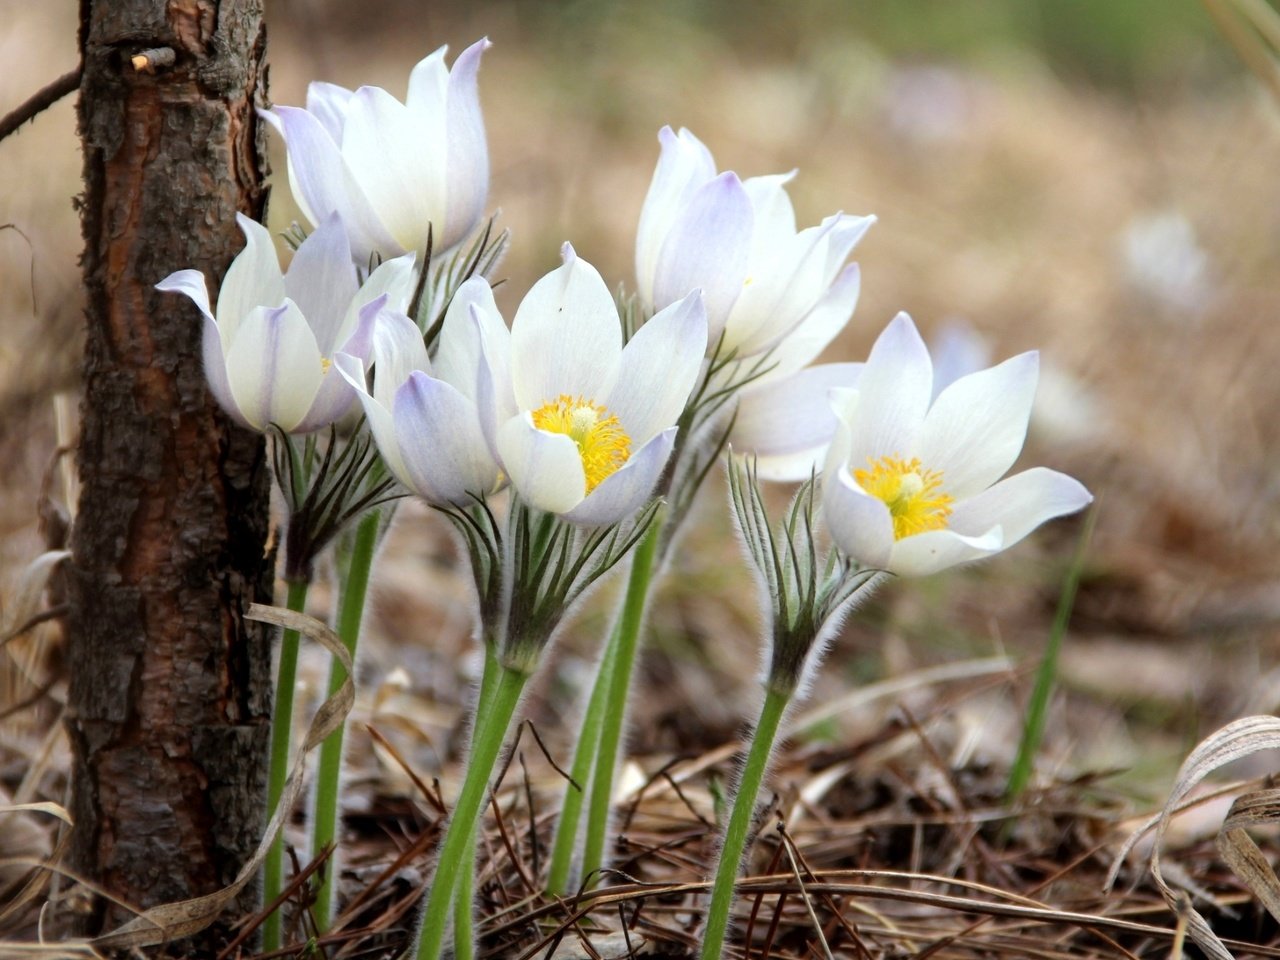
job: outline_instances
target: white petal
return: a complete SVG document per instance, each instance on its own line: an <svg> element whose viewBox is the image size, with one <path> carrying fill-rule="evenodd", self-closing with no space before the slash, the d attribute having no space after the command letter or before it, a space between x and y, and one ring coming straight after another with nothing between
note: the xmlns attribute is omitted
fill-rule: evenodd
<svg viewBox="0 0 1280 960"><path fill-rule="evenodd" d="M404 464L417 489L429 498L461 506L474 503L474 497L490 493L497 483L498 469L490 454L479 425L475 405L450 385L417 371L397 392L393 414L395 427Z"/></svg>
<svg viewBox="0 0 1280 960"><path fill-rule="evenodd" d="M275 308L259 307L246 317L226 354L228 382L237 407L248 422L261 431L273 423L289 433L304 419L319 389L322 376L322 361L314 337L301 312L292 301L286 300L283 306Z"/></svg>
<svg viewBox="0 0 1280 960"><path fill-rule="evenodd" d="M313 80L308 86L306 100L306 111L316 118L336 145L341 143L346 111L353 93L350 89L331 83Z"/></svg>
<svg viewBox="0 0 1280 960"><path fill-rule="evenodd" d="M741 356L750 356L769 348L795 328L820 300L830 283L826 273L826 255L828 236L835 223L829 222L822 226L809 228L783 240L775 248L764 253L764 260L753 259L749 268L749 283L745 286L729 317L725 343L727 348L737 347Z"/></svg>
<svg viewBox="0 0 1280 960"><path fill-rule="evenodd" d="M833 221L833 225L827 239L826 252L826 283L830 284L839 272L853 249L877 221L875 215L861 216L837 214L823 222Z"/></svg>
<svg viewBox="0 0 1280 960"><path fill-rule="evenodd" d="M203 274L196 270L188 269L172 273L154 287L163 292L175 292L184 294L191 299L207 319L214 320L214 315L210 306L206 282Z"/></svg>
<svg viewBox="0 0 1280 960"><path fill-rule="evenodd" d="M502 465L519 495L531 505L547 512L563 514L581 502L585 495L586 481L580 453L576 443L567 435L551 433L536 429L528 412L509 419L498 428L497 441Z"/></svg>
<svg viewBox="0 0 1280 960"><path fill-rule="evenodd" d="M357 276L345 227L338 214L328 216L319 227L306 238L296 251L284 278L286 295L297 304L311 327L322 356L331 357L338 346L346 308L358 289Z"/></svg>
<svg viewBox="0 0 1280 960"><path fill-rule="evenodd" d="M440 332L433 365L436 376L453 386L474 403L478 397L478 380L482 354L481 340L483 327L489 327L489 335L495 343L503 341L506 331L505 324L496 306L491 288L485 279L477 276L469 279L458 288L449 306Z"/></svg>
<svg viewBox="0 0 1280 960"><path fill-rule="evenodd" d="M341 212L348 210L346 177L338 141L320 118L305 110L295 107L279 106L270 111L261 111L260 115L274 126L286 140L288 176L292 193L305 219L314 226L336 211Z"/></svg>
<svg viewBox="0 0 1280 960"><path fill-rule="evenodd" d="M412 252L405 255L383 261L360 286L360 290L351 301L352 311L357 309L387 293L387 306L405 315L413 297L413 263L417 258Z"/></svg>
<svg viewBox="0 0 1280 960"><path fill-rule="evenodd" d="M246 238L246 245L233 260L222 282L218 297L216 314L225 350L235 337L239 323L257 307L279 307L286 296L283 278L272 241L266 227L237 212L236 219Z"/></svg>
<svg viewBox="0 0 1280 960"><path fill-rule="evenodd" d="M1037 527L1048 520L1076 512L1089 504L1093 498L1086 488L1072 477L1046 468L1038 467L1011 476L975 496L956 503L949 521L949 527L960 533L972 534L998 524L1004 531L1004 549L1017 543Z"/></svg>
<svg viewBox="0 0 1280 960"><path fill-rule="evenodd" d="M431 372L431 367L420 329L407 316L384 308L378 315L374 324L372 357L375 378L373 396L388 410L392 409L396 393L413 371Z"/></svg>
<svg viewBox="0 0 1280 960"><path fill-rule="evenodd" d="M934 390L935 396L958 379L991 366L991 345L977 330L963 320L946 321L929 342L934 372Z"/></svg>
<svg viewBox="0 0 1280 960"><path fill-rule="evenodd" d="M856 263L847 266L822 298L798 325L780 340L769 357L770 369L763 379L771 380L790 375L812 363L848 323L856 307L860 292L860 270Z"/></svg>
<svg viewBox="0 0 1280 960"><path fill-rule="evenodd" d="M511 375L515 398L521 409L533 410L563 394L599 402L615 384L622 348L621 327L613 297L595 268L575 255L571 247L565 244L565 264L536 282L517 310L511 329Z"/></svg>
<svg viewBox="0 0 1280 960"><path fill-rule="evenodd" d="M955 565L983 559L1005 548L1001 528L997 526L977 536L964 536L952 530L931 531L904 538L895 543L886 570L904 576L926 576Z"/></svg>
<svg viewBox="0 0 1280 960"><path fill-rule="evenodd" d="M678 428L672 427L654 437L631 456L623 466L606 478L579 504L565 514L565 519L575 523L590 526L600 526L616 523L632 515L648 501L660 477L673 449Z"/></svg>
<svg viewBox="0 0 1280 960"><path fill-rule="evenodd" d="M237 406L229 384L223 345L216 322L210 317L206 316L203 323L202 334L202 353L203 365L210 392L221 407L241 425L252 428Z"/></svg>
<svg viewBox="0 0 1280 960"><path fill-rule="evenodd" d="M847 469L842 466L831 473L824 485L824 515L833 540L842 551L862 565L878 569L885 569L890 557L894 542L893 522L888 508L882 501L863 492Z"/></svg>
<svg viewBox="0 0 1280 960"><path fill-rule="evenodd" d="M484 314L472 310L472 321L479 335L481 354L477 371L476 400L481 426L493 456L501 463L497 439L498 428L517 414L518 410L511 384L511 336L505 325L490 323Z"/></svg>
<svg viewBox="0 0 1280 960"><path fill-rule="evenodd" d="M707 345L707 321L699 292L695 292L664 309L640 327L623 350L618 380L605 403L610 412L617 415L634 448L646 443L653 435L677 422L699 375Z"/></svg>
<svg viewBox="0 0 1280 960"><path fill-rule="evenodd" d="M643 206L637 231L636 262L637 289L642 299L652 307L654 296L654 278L661 248L674 222L700 186L713 178L716 174L714 162L709 151L691 132L682 129L678 135L665 125L659 133L661 153Z"/></svg>
<svg viewBox="0 0 1280 960"><path fill-rule="evenodd" d="M463 241L477 225L484 213L489 189L489 161L484 123L479 100L477 77L482 53L492 44L485 38L471 45L459 55L449 76L448 88L446 141L447 145L447 213L446 226L441 232L440 249L448 249Z"/></svg>
<svg viewBox="0 0 1280 960"><path fill-rule="evenodd" d="M709 322L709 340L715 344L746 280L754 214L750 200L736 175L730 172L715 178L698 189L672 225L661 248L654 276L653 306L659 309L679 300L695 289L702 289Z"/></svg>
<svg viewBox="0 0 1280 960"><path fill-rule="evenodd" d="M901 312L886 328L877 340L860 375L858 410L851 423L850 459L855 468L862 469L869 459L878 459L885 456L911 456L918 433L928 408L931 394L931 365L927 350L909 316Z"/></svg>
<svg viewBox="0 0 1280 960"><path fill-rule="evenodd" d="M828 399L833 387L856 387L862 363L842 363L821 365L805 369L787 378L744 390L741 394L730 440L735 451L757 456L760 477L768 480L795 481L806 479L823 460L836 430L837 421Z"/></svg>
<svg viewBox="0 0 1280 960"><path fill-rule="evenodd" d="M417 63L411 71L405 103L423 122L442 133L445 125L444 115L447 95L449 72L444 62L449 48L445 45L438 48Z"/></svg>
<svg viewBox="0 0 1280 960"><path fill-rule="evenodd" d="M751 200L755 214L752 257L752 262L757 262L758 255L796 233L794 208L784 187L795 177L796 170L787 173L749 178L743 182L743 186Z"/></svg>
<svg viewBox="0 0 1280 960"><path fill-rule="evenodd" d="M429 223L443 224L445 209L445 191L442 148L443 126L439 132L428 130L418 116L381 88L365 86L355 92L348 109L342 152L350 178L348 185L357 184L377 217L398 245L395 254L423 249Z"/></svg>
<svg viewBox="0 0 1280 960"><path fill-rule="evenodd" d="M926 416L914 452L928 469L942 472L943 489L954 498L963 499L987 488L1010 468L1022 450L1038 380L1038 354L1030 351L991 368L960 378L939 395Z"/></svg>
<svg viewBox="0 0 1280 960"><path fill-rule="evenodd" d="M334 359L334 366L352 387L363 408L368 425L384 461L391 472L403 485L412 490L412 481L405 467L396 436L392 414L389 408L377 402L368 392L365 377L364 365L359 358L340 352Z"/></svg>

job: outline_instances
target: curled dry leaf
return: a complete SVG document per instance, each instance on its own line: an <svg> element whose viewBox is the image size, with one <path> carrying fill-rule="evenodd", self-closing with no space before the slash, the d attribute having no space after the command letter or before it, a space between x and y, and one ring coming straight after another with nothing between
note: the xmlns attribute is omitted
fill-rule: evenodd
<svg viewBox="0 0 1280 960"><path fill-rule="evenodd" d="M1195 907L1188 908L1185 895L1173 889L1162 876L1160 852L1170 821L1204 777L1229 763L1264 750L1280 748L1280 717L1252 716L1233 721L1200 743L1184 760L1163 810L1139 829L1125 842L1107 878L1105 888L1110 889L1128 855L1147 830L1156 829L1150 863L1151 875L1171 910L1186 920L1186 932L1211 960L1234 960L1233 956ZM1217 845L1224 861L1277 920L1280 921L1280 881L1246 830L1251 827L1280 822L1280 790L1262 790L1237 797L1217 836Z"/></svg>

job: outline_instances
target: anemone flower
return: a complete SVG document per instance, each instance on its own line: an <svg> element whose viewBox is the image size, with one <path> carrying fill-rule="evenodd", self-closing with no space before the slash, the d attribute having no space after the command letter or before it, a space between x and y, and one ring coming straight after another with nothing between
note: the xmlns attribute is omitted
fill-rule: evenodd
<svg viewBox="0 0 1280 960"><path fill-rule="evenodd" d="M637 511L650 496L671 454L677 422L698 376L706 346L706 317L698 291L689 293L644 323L625 346L616 305L599 273L566 243L562 249L563 265L536 282L519 306L509 334L504 327L483 327L484 359L480 371L481 413L491 447L512 484L528 504L581 525L600 526L615 523Z"/></svg>
<svg viewBox="0 0 1280 960"><path fill-rule="evenodd" d="M636 247L636 271L639 295L649 309L663 309L697 288L703 289L709 329L709 346L747 357L768 350L814 313L824 314L824 323L847 321L857 297L856 270L842 264L876 218L834 214L817 226L797 231L794 212L785 188L795 172L741 180L732 172L717 173L711 153L691 132L664 127L659 135L662 150L640 217Z"/></svg>
<svg viewBox="0 0 1280 960"><path fill-rule="evenodd" d="M865 567L906 575L927 575L960 563L986 558L1012 546L1045 521L1083 509L1093 498L1077 480L1049 469L1033 468L1001 480L1022 451L1038 377L1038 353L1024 353L993 367L957 379L932 401L933 368L928 351L909 316L900 313L878 338L853 390L836 390L832 400L839 426L824 470L824 503L826 522L838 547Z"/></svg>
<svg viewBox="0 0 1280 960"><path fill-rule="evenodd" d="M290 186L303 215L312 225L321 223L337 210L348 228L357 263L366 264L374 253L384 258L424 249L430 227L436 252L456 247L476 226L483 215L489 186L489 160L477 84L480 58L491 42L484 38L461 52L450 71L443 63L447 48L441 47L413 67L405 103L380 88L366 85L354 91L329 83L310 83L306 109L282 106L261 113L286 139Z"/></svg>
<svg viewBox="0 0 1280 960"><path fill-rule="evenodd" d="M387 302L405 306L412 288L412 255L385 262L361 286L352 262L347 233L337 214L330 214L298 248L287 271L281 271L270 233L260 224L239 213L236 219L247 241L222 280L215 313L211 308L205 277L196 270L177 271L157 284L157 289L185 294L204 315L203 358L209 388L221 406L242 425L264 432L272 423L287 433L308 433L337 421L349 411L356 400L353 389L332 367L332 358L340 351L365 360L369 353L372 319Z"/></svg>
<svg viewBox="0 0 1280 960"><path fill-rule="evenodd" d="M487 281L477 277L466 281L454 295L441 330L434 364L429 360L420 329L403 313L383 309L375 320L370 358L375 374L372 392L366 385L364 366L356 356L340 355L335 362L357 392L371 430L389 469L407 488L431 504L466 507L498 487L500 474L481 428L477 400L482 328L507 334Z"/></svg>

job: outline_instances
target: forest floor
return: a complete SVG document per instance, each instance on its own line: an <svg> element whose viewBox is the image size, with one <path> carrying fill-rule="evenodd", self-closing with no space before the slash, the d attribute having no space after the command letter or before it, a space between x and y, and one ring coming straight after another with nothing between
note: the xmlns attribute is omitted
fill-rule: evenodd
<svg viewBox="0 0 1280 960"><path fill-rule="evenodd" d="M1073 473L1097 494L1095 523L1031 788L1012 805L1005 793L1031 687L1082 521L1059 522L996 561L919 582L893 581L848 622L790 727L737 907L749 957L1176 957L1191 913L1165 902L1150 871L1148 838L1104 885L1128 838L1175 794L1178 768L1197 743L1238 718L1275 713L1280 697L1280 376L1280 187L1276 106L1238 87L1141 89L1126 97L1067 81L1022 61L993 70L877 58L873 49L817 46L803 58L760 59L697 31L662 38L666 70L644 58L656 39L634 23L548 68L552 41L519 42L517 22L454 13L446 35L456 50L485 31L495 38L481 78L494 167L492 201L515 236L498 302L508 313L567 238L614 283L631 277L632 236L664 122L691 127L723 166L751 175L801 167L792 192L802 224L840 209L881 218L858 250L865 295L831 358L859 358L895 311L906 308L933 339L953 320L969 323L995 359L1039 348L1045 371L1025 460ZM758 604L732 535L722 477L715 474L654 598L632 715L607 885L559 902L538 892L581 697L619 594L611 581L576 615L526 702L527 726L490 811L481 857L480 912L485 954L506 957L689 956L699 930L706 878L740 733L757 703ZM467 703L475 676L467 577L446 526L420 506L405 503L378 562L362 647L344 810L342 922L313 945L329 957L392 956L411 920L446 799L456 790ZM43 549L61 546L74 513L75 471L55 450L73 441L80 316L75 211L79 165L70 100L0 146L6 181L0 219L23 230L0 232L0 460L0 629L20 603L22 574ZM1265 789L1278 764L1274 750L1250 755L1197 786L1162 841L1164 873L1239 956L1280 956L1280 928L1225 860L1216 842L1231 802ZM61 721L67 678L56 618L0 646L0 802L64 802L69 762ZM431 47L392 32L347 33L339 43L289 9L271 40L273 99L300 104L309 78L402 89L408 67ZM0 815L0 941L34 935L46 886L16 913L5 906L57 847L57 821L40 812ZM0 41L0 51L27 64L0 77L4 105L74 65L75 38L62 11L32 7ZM304 657L299 710L312 711L328 666L320 655ZM273 229L295 218L282 181L270 206ZM1276 832L1264 822L1251 830L1272 859ZM316 589L310 609L325 617L332 597ZM305 910L294 911L293 935L306 942ZM300 820L289 835L306 849Z"/></svg>

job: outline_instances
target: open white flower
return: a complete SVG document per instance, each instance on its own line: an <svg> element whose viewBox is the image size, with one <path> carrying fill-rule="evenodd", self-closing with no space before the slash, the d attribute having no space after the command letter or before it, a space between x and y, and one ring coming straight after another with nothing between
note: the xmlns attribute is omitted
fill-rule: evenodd
<svg viewBox="0 0 1280 960"><path fill-rule="evenodd" d="M385 309L377 315L373 328L371 361L374 374L373 392L367 388L364 364L356 357L340 353L335 364L356 390L377 445L392 473L409 489L432 504L465 507L499 487L500 472L481 428L477 404L482 329L492 336L507 334L487 281L478 277L466 281L456 292L442 326L434 365L428 358L420 329L402 312Z"/></svg>
<svg viewBox="0 0 1280 960"><path fill-rule="evenodd" d="M741 359L769 349L815 314L822 316L822 330L837 322L836 331L848 320L858 295L855 268L842 266L851 251L876 218L834 214L815 227L796 232L794 211L784 186L795 173L757 177L742 181L732 171L717 175L712 154L691 132L664 127L659 135L662 151L641 214L636 243L636 270L639 295L649 309L662 309L698 288L703 290L709 329L709 345L714 348L723 332L722 351L734 350Z"/></svg>
<svg viewBox="0 0 1280 960"><path fill-rule="evenodd" d="M356 400L351 386L332 369L332 357L341 351L363 359L368 357L373 316L388 301L404 309L412 290L413 255L386 261L361 286L353 265L346 230L336 214L329 216L298 248L287 271L282 273L270 235L262 225L239 213L236 217L247 243L229 267L219 290L216 313L211 308L205 278L198 270L179 270L158 284L156 289L186 294L204 314L203 357L208 386L220 405L243 425L264 432L271 423L288 433L306 433L328 425L343 417Z"/></svg>
<svg viewBox="0 0 1280 960"><path fill-rule="evenodd" d="M430 225L437 253L459 244L480 222L487 199L490 165L476 79L481 56L490 44L486 38L463 50L450 71L443 63L447 47L441 47L413 67L404 104L381 88L367 85L354 91L329 83L312 83L308 89L306 109L279 106L262 114L286 139L290 185L302 214L315 225L337 210L350 231L352 249L358 263L365 264L374 252L385 258L424 249Z"/></svg>
<svg viewBox="0 0 1280 960"><path fill-rule="evenodd" d="M933 373L929 354L909 316L900 313L879 337L853 390L836 390L833 401L839 425L824 473L824 515L839 548L863 565L905 575L926 575L953 565L990 556L1017 543L1046 520L1079 511L1093 499L1077 480L1046 468L1034 468L1001 480L1022 450L1038 377L1038 354L1032 351L954 381L931 402Z"/></svg>
<svg viewBox="0 0 1280 960"><path fill-rule="evenodd" d="M622 520L640 508L649 497L672 451L677 421L698 376L706 346L706 317L696 290L647 321L624 347L617 308L600 274L566 243L562 249L563 265L537 282L520 304L510 331L484 326L484 362L481 367L481 414L494 452L515 489L532 506L584 525L606 525Z"/></svg>

